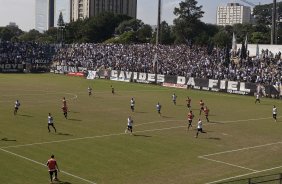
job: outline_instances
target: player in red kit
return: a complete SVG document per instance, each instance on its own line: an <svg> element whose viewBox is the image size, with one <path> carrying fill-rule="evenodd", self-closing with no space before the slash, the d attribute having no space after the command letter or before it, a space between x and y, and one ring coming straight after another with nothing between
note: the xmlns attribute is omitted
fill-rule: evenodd
<svg viewBox="0 0 282 184"><path fill-rule="evenodd" d="M65 119L66 118L67 120L68 112L67 106L63 106L62 108Z"/></svg>
<svg viewBox="0 0 282 184"><path fill-rule="evenodd" d="M186 101L187 103L187 107L190 111L191 105L191 100L188 96Z"/></svg>
<svg viewBox="0 0 282 184"><path fill-rule="evenodd" d="M58 165L55 159L54 160L54 155L51 155L51 158L47 161L46 165L47 165L50 177L51 183L53 183L53 174L55 174L55 176L54 181L58 181L57 172L58 171L59 171Z"/></svg>
<svg viewBox="0 0 282 184"><path fill-rule="evenodd" d="M63 106L67 107L67 103L65 98L64 96L62 102L63 100Z"/></svg>
<svg viewBox="0 0 282 184"><path fill-rule="evenodd" d="M189 131L189 128L192 127L192 123L194 116L191 110L190 113L189 111L187 118L188 116L188 124L187 131Z"/></svg>
<svg viewBox="0 0 282 184"><path fill-rule="evenodd" d="M204 105L205 105L203 101L201 99L200 102L200 116L201 114L204 109Z"/></svg>
<svg viewBox="0 0 282 184"><path fill-rule="evenodd" d="M204 111L207 122L209 122L208 115L209 117L209 110L207 106L205 106L204 110L202 111Z"/></svg>

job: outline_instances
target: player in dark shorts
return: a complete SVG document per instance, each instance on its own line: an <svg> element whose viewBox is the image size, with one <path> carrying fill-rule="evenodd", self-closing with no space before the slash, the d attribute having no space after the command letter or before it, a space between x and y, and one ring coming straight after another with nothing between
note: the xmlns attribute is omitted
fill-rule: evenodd
<svg viewBox="0 0 282 184"><path fill-rule="evenodd" d="M20 104L19 100L16 100L15 102L14 111L14 115L16 115L18 110L20 106Z"/></svg>
<svg viewBox="0 0 282 184"><path fill-rule="evenodd" d="M273 118L275 121L276 123L277 121L277 109L275 105L273 105L272 114L273 114Z"/></svg>
<svg viewBox="0 0 282 184"><path fill-rule="evenodd" d="M187 131L189 131L189 128L192 127L192 123L194 116L191 110L188 114L188 124Z"/></svg>
<svg viewBox="0 0 282 184"><path fill-rule="evenodd" d="M259 102L260 104L260 96L257 92L256 97L255 103Z"/></svg>
<svg viewBox="0 0 282 184"><path fill-rule="evenodd" d="M54 125L54 120L52 116L51 117L51 113L49 113L48 116L48 130L50 133L50 126L54 128L53 129L55 130L56 133L56 129Z"/></svg>
<svg viewBox="0 0 282 184"><path fill-rule="evenodd" d="M172 100L174 105L176 105L176 99L177 97L175 93L172 95Z"/></svg>
<svg viewBox="0 0 282 184"><path fill-rule="evenodd" d="M201 114L204 109L204 105L205 105L203 101L201 99L200 101L200 111L199 115L201 115Z"/></svg>
<svg viewBox="0 0 282 184"><path fill-rule="evenodd" d="M133 128L133 120L130 115L127 120L127 127L125 131L126 134L129 130L132 136Z"/></svg>
<svg viewBox="0 0 282 184"><path fill-rule="evenodd" d="M207 106L205 106L204 111L207 122L209 122L209 117L208 119L209 114L209 110Z"/></svg>
<svg viewBox="0 0 282 184"><path fill-rule="evenodd" d="M115 94L115 90L113 86L111 86L111 91L113 95Z"/></svg>
<svg viewBox="0 0 282 184"><path fill-rule="evenodd" d="M203 133L207 133L204 131L203 132L202 126L202 122L200 118L198 121L197 130L197 132L195 137L198 138L198 136L199 132Z"/></svg>
<svg viewBox="0 0 282 184"><path fill-rule="evenodd" d="M156 106L157 111L160 116L161 116L161 106L159 102L158 102Z"/></svg>
<svg viewBox="0 0 282 184"><path fill-rule="evenodd" d="M67 119L68 115L68 110L66 106L64 106L62 107L63 113L65 118Z"/></svg>
<svg viewBox="0 0 282 184"><path fill-rule="evenodd" d="M134 112L135 108L135 101L133 97L130 102L130 107L132 112Z"/></svg>
<svg viewBox="0 0 282 184"><path fill-rule="evenodd" d="M191 100L188 96L186 101L187 103L187 107L190 111L191 105Z"/></svg>
<svg viewBox="0 0 282 184"><path fill-rule="evenodd" d="M91 96L92 94L92 89L89 85L88 90L88 95Z"/></svg>

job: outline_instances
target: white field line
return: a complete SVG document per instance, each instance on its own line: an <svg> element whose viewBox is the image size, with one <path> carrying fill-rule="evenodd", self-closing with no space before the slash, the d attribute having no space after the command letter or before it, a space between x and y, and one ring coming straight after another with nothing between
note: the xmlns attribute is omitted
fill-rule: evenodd
<svg viewBox="0 0 282 184"><path fill-rule="evenodd" d="M63 93L54 92L49 92L51 93L34 94L29 94L13 95L1 95L1 97L12 97L14 96L18 98L20 96L41 96L53 94L59 94L57 95L62 94L64 95L65 94L72 96L72 97L68 99L73 100L74 100L78 98L78 95L73 93L67 93L61 92ZM11 102L11 100L0 100L0 102ZM39 100L42 101L42 100L43 99ZM31 99L30 101L32 101Z"/></svg>
<svg viewBox="0 0 282 184"><path fill-rule="evenodd" d="M164 120L162 121L157 121L149 122L145 123L137 124L133 127L136 127L150 124L164 123L167 122L182 122L186 120Z"/></svg>
<svg viewBox="0 0 282 184"><path fill-rule="evenodd" d="M237 149L227 151L219 152L216 153L199 156L197 157L203 159L204 159L215 162L240 168L245 169L249 169L247 170L255 171L250 173L249 173L232 177L227 178L211 182L210 182L206 184L210 184L224 181L241 177L245 176L262 172L264 172L280 168L282 168L282 166L275 167L263 170L253 170L242 166L236 165L229 163L213 159L207 158L207 157L211 156L218 155L235 152L241 151L248 150L252 149L265 147L280 144L282 144L282 141L278 142L277 142L260 145L248 147Z"/></svg>
<svg viewBox="0 0 282 184"><path fill-rule="evenodd" d="M124 131L123 133L108 134L104 135L93 136L77 138L71 139L59 140L55 141L43 142L27 144L11 146L1 147L1 149L14 148L30 146L37 145L49 144L53 143L57 143L73 141L89 139L101 138L105 137L109 137L116 136L125 135ZM135 133L142 133L149 132L160 131L174 129L186 127L188 126L176 126L175 127L161 128L157 129L153 129L138 131L133 132Z"/></svg>
<svg viewBox="0 0 282 184"><path fill-rule="evenodd" d="M9 148L25 147L26 146L40 145L54 143L66 142L73 141L88 139L102 138L105 137L117 136L124 135L124 133L116 133L112 134L109 134L93 136L84 137L69 139L52 141L42 142L26 144L12 146L0 147L4 149ZM171 129L187 127L187 125L185 126L179 126L167 128L153 129L146 130L140 131L136 131L133 133L138 133L149 132L167 130ZM185 120L168 120L164 121L156 121L139 124L135 125L135 127L144 125L149 124L153 124L163 122L172 122L187 121ZM225 124L239 122L248 121L250 120L238 120L236 121L225 121L227 122L222 121L221 123ZM267 118L249 119L251 120L255 120L270 119L271 117ZM210 123L206 123L205 126L208 125L214 125L216 124Z"/></svg>
<svg viewBox="0 0 282 184"><path fill-rule="evenodd" d="M223 121L219 121L219 123L229 123L240 122L251 121L264 120L268 119L272 119L272 117L268 117L264 118L255 118L251 119L239 120ZM278 116L277 118L279 118Z"/></svg>
<svg viewBox="0 0 282 184"><path fill-rule="evenodd" d="M267 144L259 145L256 146L246 147L238 149L231 150L220 152L214 153L212 154L202 155L198 157L207 157L217 155L228 153L237 152L239 151L253 149L258 148L265 147L278 144L282 144L282 141L278 142L270 143Z"/></svg>
<svg viewBox="0 0 282 184"><path fill-rule="evenodd" d="M244 174L235 176L222 179L219 180L206 183L204 184L212 184L225 181L233 179L239 178L250 175L260 173L269 171L282 168L282 166L278 166L276 167L270 168L262 170L260 170Z"/></svg>
<svg viewBox="0 0 282 184"><path fill-rule="evenodd" d="M20 158L27 160L34 163L42 166L47 167L45 164L39 162L34 160L18 154L12 152L4 149L0 148L0 150L7 153ZM72 174L62 170L60 172L75 178L86 182L92 184L96 184L95 182L88 180L78 176Z"/></svg>
<svg viewBox="0 0 282 184"><path fill-rule="evenodd" d="M248 170L251 171L256 172L257 170L252 169L245 167L233 164L221 161L217 160L204 157L199 156L198 158L200 158L215 162L227 165L235 167L242 169Z"/></svg>

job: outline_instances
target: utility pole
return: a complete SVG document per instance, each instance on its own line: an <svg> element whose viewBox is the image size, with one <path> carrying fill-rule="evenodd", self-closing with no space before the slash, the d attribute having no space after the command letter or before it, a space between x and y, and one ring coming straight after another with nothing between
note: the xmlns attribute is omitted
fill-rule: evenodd
<svg viewBox="0 0 282 184"><path fill-rule="evenodd" d="M160 31L161 27L160 29L161 17L161 0L158 0L158 13L157 24L157 28L156 41L156 45L160 44L159 43L160 35Z"/></svg>
<svg viewBox="0 0 282 184"><path fill-rule="evenodd" d="M277 8L276 10L276 0L273 0L272 16L272 20L271 35L271 45L273 45L276 40L276 19L277 21L276 17L277 13L276 15Z"/></svg>

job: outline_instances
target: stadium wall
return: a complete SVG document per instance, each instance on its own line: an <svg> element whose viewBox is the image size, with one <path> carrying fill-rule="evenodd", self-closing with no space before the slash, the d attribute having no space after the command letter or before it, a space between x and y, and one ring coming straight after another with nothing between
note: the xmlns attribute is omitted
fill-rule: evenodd
<svg viewBox="0 0 282 184"><path fill-rule="evenodd" d="M199 90L219 92L244 95L249 95L253 96L258 93L264 96L275 98L279 98L282 94L282 86L265 85L247 82L230 81L226 80L208 79L196 78L192 77L176 76L157 74L139 72L121 71L115 70L103 69L96 71L89 71L85 68L80 67L74 68L76 67L62 66L56 66L58 67L51 72L62 74L66 74L70 73L77 72L85 73L85 77L87 78L87 72L92 77L88 76L88 78L93 78L93 72L95 72L95 78L102 78L109 79L114 81L127 82L143 83L150 84L155 84L160 85L165 87L169 87L185 89L194 89Z"/></svg>

